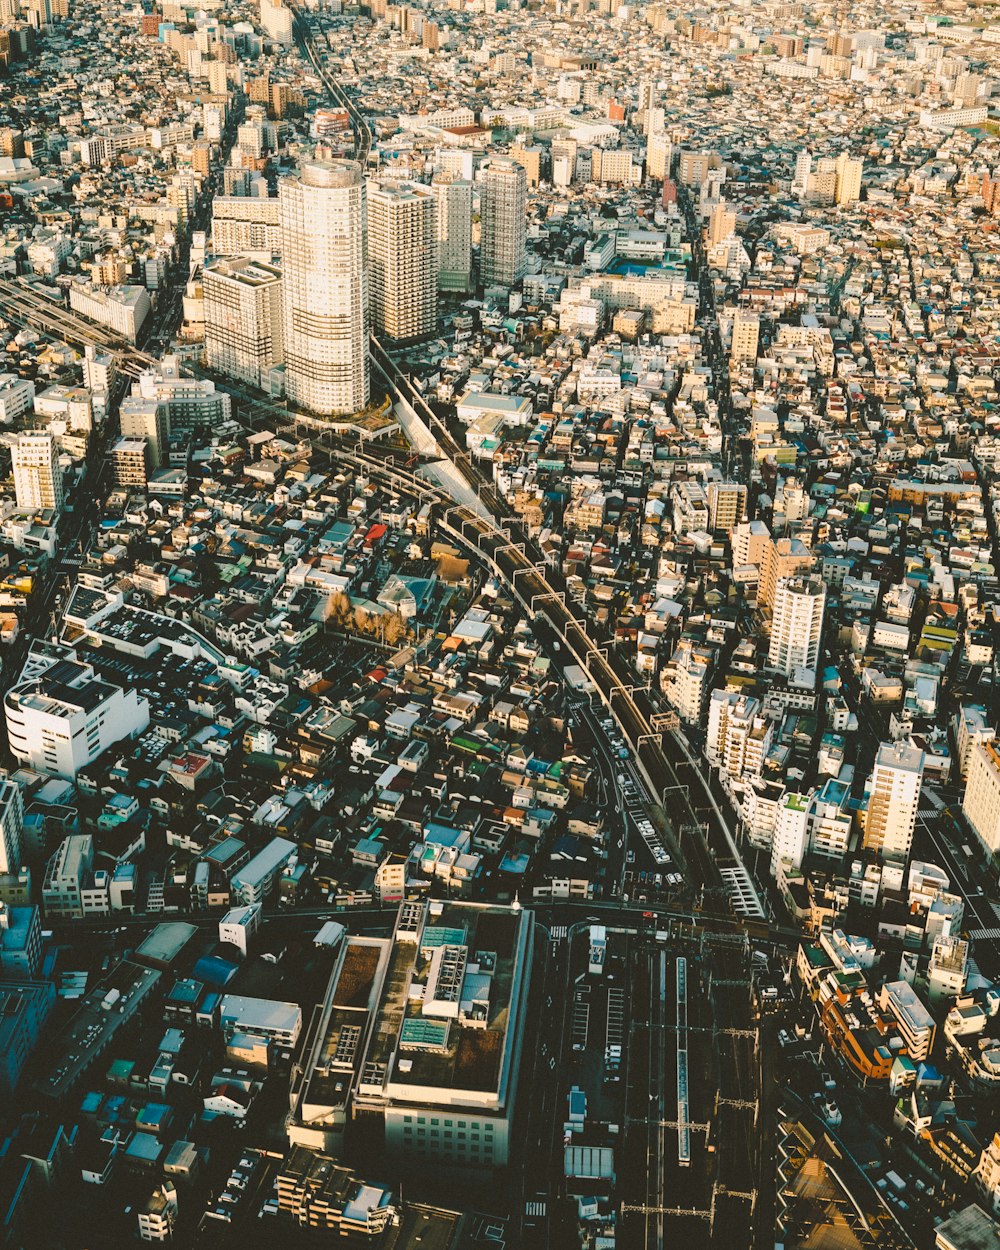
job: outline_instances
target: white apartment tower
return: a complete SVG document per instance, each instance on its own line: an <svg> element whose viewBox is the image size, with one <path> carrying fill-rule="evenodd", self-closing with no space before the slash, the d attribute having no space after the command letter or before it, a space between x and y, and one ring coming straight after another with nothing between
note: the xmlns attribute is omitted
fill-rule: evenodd
<svg viewBox="0 0 1000 1250"><path fill-rule="evenodd" d="M371 318L374 332L398 342L411 341L432 336L437 326L438 266L437 196L431 188L415 183L391 184L371 180L367 189L369 284Z"/></svg>
<svg viewBox="0 0 1000 1250"><path fill-rule="evenodd" d="M904 862L909 855L918 808L924 762L924 752L903 743L883 743L879 749L870 782L869 799L864 825L864 847L880 854L886 860Z"/></svg>
<svg viewBox="0 0 1000 1250"><path fill-rule="evenodd" d="M28 430L20 433L12 448L12 456L16 501L19 508L31 510L60 508L63 500L63 485L55 439L48 431Z"/></svg>
<svg viewBox="0 0 1000 1250"><path fill-rule="evenodd" d="M366 191L360 166L353 160L305 163L299 177L284 179L279 186L282 259L283 325L287 396L291 404L322 416L359 412L367 405L369 396Z"/></svg>
<svg viewBox="0 0 1000 1250"><path fill-rule="evenodd" d="M646 149L646 172L648 177L655 178L662 180L668 177L672 158L672 143L668 135L660 131L653 131L648 134Z"/></svg>
<svg viewBox="0 0 1000 1250"><path fill-rule="evenodd" d="M483 286L514 286L524 275L526 266L527 182L524 168L511 159L494 158L481 171L481 230L480 279Z"/></svg>
<svg viewBox="0 0 1000 1250"><path fill-rule="evenodd" d="M738 366L745 363L753 364L756 360L759 337L759 321L758 316L740 311L735 316L733 322L730 358L732 364Z"/></svg>
<svg viewBox="0 0 1000 1250"><path fill-rule="evenodd" d="M777 584L772 611L771 635L768 656L768 665L790 677L799 668L814 669L818 666L827 588L821 578L813 574L780 579Z"/></svg>
<svg viewBox="0 0 1000 1250"><path fill-rule="evenodd" d="M706 490L709 512L709 526L712 531L722 531L728 534L742 521L746 511L747 487L740 483L725 481L708 483Z"/></svg>
<svg viewBox="0 0 1000 1250"><path fill-rule="evenodd" d="M846 152L842 152L837 158L835 168L836 179L834 196L836 204L841 205L857 202L860 198L863 169L863 160L851 158Z"/></svg>
<svg viewBox="0 0 1000 1250"><path fill-rule="evenodd" d="M437 206L438 283L439 291L467 293L472 287L472 183L453 173L446 171L436 174L432 182L432 189L436 198Z"/></svg>
<svg viewBox="0 0 1000 1250"><path fill-rule="evenodd" d="M203 276L206 360L210 368L226 376L266 390L271 369L283 362L282 285L280 270L271 264L242 258L215 260L205 266Z"/></svg>

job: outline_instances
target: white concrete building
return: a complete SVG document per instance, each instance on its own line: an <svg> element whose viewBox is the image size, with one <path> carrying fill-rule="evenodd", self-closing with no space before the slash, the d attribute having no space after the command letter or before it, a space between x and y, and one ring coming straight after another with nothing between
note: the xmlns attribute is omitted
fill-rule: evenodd
<svg viewBox="0 0 1000 1250"><path fill-rule="evenodd" d="M284 344L287 396L291 404L320 415L352 414L365 409L369 399L367 239L366 189L360 166L350 160L304 163L300 176L282 180L279 189L281 232Z"/></svg>
<svg viewBox="0 0 1000 1250"><path fill-rule="evenodd" d="M799 668L816 669L819 661L826 596L826 586L819 576L798 576L780 579L777 584L772 609L771 635L768 654L768 665L790 677Z"/></svg>
<svg viewBox="0 0 1000 1250"><path fill-rule="evenodd" d="M56 660L42 674L13 686L3 698L10 752L25 766L71 779L114 743L143 733L149 723L149 703L134 690L125 690L97 677L91 666L71 659Z"/></svg>

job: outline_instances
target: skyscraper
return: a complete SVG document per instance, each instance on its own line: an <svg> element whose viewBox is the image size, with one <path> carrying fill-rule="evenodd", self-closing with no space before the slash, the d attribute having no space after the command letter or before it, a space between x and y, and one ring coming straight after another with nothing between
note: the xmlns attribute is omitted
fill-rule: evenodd
<svg viewBox="0 0 1000 1250"><path fill-rule="evenodd" d="M13 469L17 506L24 509L57 509L61 507L63 496L63 484L58 462L58 453L53 435L47 431L37 430L28 430L20 433L12 449Z"/></svg>
<svg viewBox="0 0 1000 1250"><path fill-rule="evenodd" d="M847 152L843 152L837 157L835 171L836 178L835 189L835 202L839 205L848 204L858 201L860 197L863 168L863 160L851 158Z"/></svg>
<svg viewBox="0 0 1000 1250"><path fill-rule="evenodd" d="M231 260L218 259L205 266L203 276L206 360L209 367L226 376L266 390L269 371L283 361L282 294L281 272L275 266L240 258Z"/></svg>
<svg viewBox="0 0 1000 1250"><path fill-rule="evenodd" d="M436 196L432 188L416 183L384 184L371 180L367 190L370 308L374 331L396 341L409 341L433 335L437 327L438 251Z"/></svg>
<svg viewBox="0 0 1000 1250"><path fill-rule="evenodd" d="M437 204L438 282L440 291L468 292L472 285L472 243L471 228L472 206L472 183L450 172L440 172L433 178L432 185Z"/></svg>
<svg viewBox="0 0 1000 1250"><path fill-rule="evenodd" d="M757 316L741 310L734 316L730 357L732 365L756 362L759 337L759 320Z"/></svg>
<svg viewBox="0 0 1000 1250"><path fill-rule="evenodd" d="M303 165L299 176L283 180L279 187L283 300L283 326L287 397L292 404L320 415L349 414L365 408L369 395L367 304L367 228L365 187L360 166L352 161L314 162Z"/></svg>
<svg viewBox="0 0 1000 1250"><path fill-rule="evenodd" d="M735 235L736 225L736 213L724 202L720 202L712 211L709 224L709 243L713 245L723 242Z"/></svg>
<svg viewBox="0 0 1000 1250"><path fill-rule="evenodd" d="M524 276L526 265L526 225L527 183L524 168L510 159L494 158L481 171L481 235L480 280L484 287L496 285L511 287Z"/></svg>
<svg viewBox="0 0 1000 1250"><path fill-rule="evenodd" d="M868 808L865 816L863 845L891 861L903 862L908 858L917 815L925 753L904 743L883 743L879 748L869 786Z"/></svg>
<svg viewBox="0 0 1000 1250"><path fill-rule="evenodd" d="M812 575L780 579L777 584L772 613L772 629L768 655L768 665L789 676L798 668L815 669L818 665L826 596L825 585L820 577Z"/></svg>

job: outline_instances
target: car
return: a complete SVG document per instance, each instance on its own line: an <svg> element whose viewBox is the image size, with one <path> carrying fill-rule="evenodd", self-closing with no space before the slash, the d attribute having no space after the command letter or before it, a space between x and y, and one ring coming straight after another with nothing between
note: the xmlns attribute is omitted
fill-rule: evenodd
<svg viewBox="0 0 1000 1250"><path fill-rule="evenodd" d="M626 862L630 864L635 862L635 851L629 850L626 856Z"/></svg>

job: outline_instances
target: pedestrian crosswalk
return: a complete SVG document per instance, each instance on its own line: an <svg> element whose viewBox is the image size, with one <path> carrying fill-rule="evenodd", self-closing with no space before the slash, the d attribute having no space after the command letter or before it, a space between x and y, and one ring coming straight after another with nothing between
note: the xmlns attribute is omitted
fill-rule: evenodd
<svg viewBox="0 0 1000 1250"><path fill-rule="evenodd" d="M553 925L550 930L550 934L553 941L562 941L568 936L568 927L564 925Z"/></svg>
<svg viewBox="0 0 1000 1250"><path fill-rule="evenodd" d="M1000 928L970 929L969 934L970 939L974 941L982 941L986 940L993 941L1000 941Z"/></svg>

